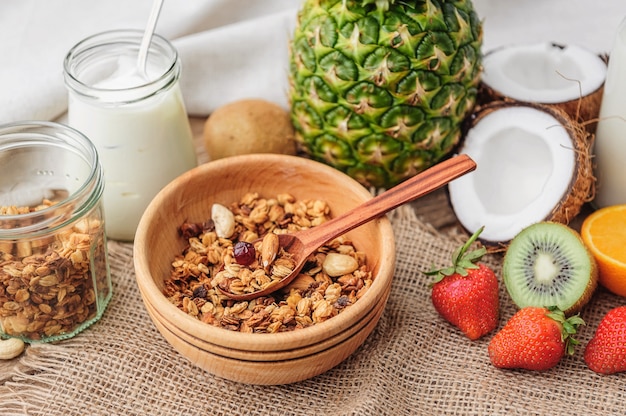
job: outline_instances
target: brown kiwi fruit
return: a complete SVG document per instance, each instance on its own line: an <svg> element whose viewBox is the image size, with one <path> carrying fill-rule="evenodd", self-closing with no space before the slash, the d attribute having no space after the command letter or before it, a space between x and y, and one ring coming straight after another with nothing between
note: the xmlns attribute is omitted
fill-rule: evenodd
<svg viewBox="0 0 626 416"><path fill-rule="evenodd" d="M295 134L288 111L276 104L262 99L243 99L228 103L214 111L205 122L203 134L205 148L210 159L214 160L242 154L259 153L275 153L292 155L296 153Z"/></svg>

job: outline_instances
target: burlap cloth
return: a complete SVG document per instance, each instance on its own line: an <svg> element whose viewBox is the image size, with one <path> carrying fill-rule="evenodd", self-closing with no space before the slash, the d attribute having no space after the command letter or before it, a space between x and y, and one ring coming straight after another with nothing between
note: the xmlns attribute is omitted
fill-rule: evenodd
<svg viewBox="0 0 626 416"><path fill-rule="evenodd" d="M626 375L600 376L587 369L582 358L582 348L572 357L564 358L556 368L544 373L495 369L489 362L486 348L491 336L472 342L438 316L430 301L428 279L421 273L433 265L445 265L462 235L446 225L445 197L440 194L416 207L404 206L390 214L397 242L397 268L389 301L377 327L361 348L339 366L310 380L282 386L251 386L220 379L194 366L172 349L152 324L144 307L134 280L131 244L110 243L110 259L115 294L103 318L97 323L73 339L56 344L31 345L23 356L3 364L0 391L0 415L384 415L622 415L626 414ZM603 314L625 301L600 289L582 315L588 324L578 336L584 347ZM501 284L501 326L515 310ZM486 260L499 274L501 258L491 254ZM430 212L429 223L421 216L420 209Z"/></svg>

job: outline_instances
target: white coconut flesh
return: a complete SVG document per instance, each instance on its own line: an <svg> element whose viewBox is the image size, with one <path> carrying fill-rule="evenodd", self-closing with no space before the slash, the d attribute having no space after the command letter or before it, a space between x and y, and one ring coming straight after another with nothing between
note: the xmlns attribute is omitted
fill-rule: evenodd
<svg viewBox="0 0 626 416"><path fill-rule="evenodd" d="M548 43L520 45L497 49L485 55L483 62L484 71L482 75L482 80L484 84L504 95L519 101L531 102L547 104L554 104L566 102L584 97L598 90L602 85L606 77L607 65L599 56L577 46L559 46Z"/></svg>
<svg viewBox="0 0 626 416"><path fill-rule="evenodd" d="M468 132L460 152L469 155L477 164L476 170L450 183L448 188L452 207L458 220L464 228L472 233L484 225L480 238L492 243L507 242L528 225L549 218L550 214L568 192L576 167L576 157L572 140L566 129L558 120L548 113L530 106L512 106L498 109L482 117Z"/></svg>

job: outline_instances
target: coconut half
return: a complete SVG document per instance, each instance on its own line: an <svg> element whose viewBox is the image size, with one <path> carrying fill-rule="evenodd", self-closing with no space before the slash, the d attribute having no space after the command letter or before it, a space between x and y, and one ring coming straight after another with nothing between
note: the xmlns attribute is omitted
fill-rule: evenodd
<svg viewBox="0 0 626 416"><path fill-rule="evenodd" d="M547 220L568 224L580 211L583 204L591 199L593 180L591 161L591 142L585 129L560 110L540 104L500 102L494 102L477 110L459 151L472 157L477 165L476 170L448 184L450 203L460 224L471 234L484 225L480 239L495 251L497 247L505 248L509 241L524 228L538 221Z"/></svg>
<svg viewBox="0 0 626 416"><path fill-rule="evenodd" d="M550 43L519 45L499 48L485 54L483 61L482 85L480 103L505 99L558 106L575 120L584 124L597 120L607 69L606 61L602 57L575 45L564 46Z"/></svg>

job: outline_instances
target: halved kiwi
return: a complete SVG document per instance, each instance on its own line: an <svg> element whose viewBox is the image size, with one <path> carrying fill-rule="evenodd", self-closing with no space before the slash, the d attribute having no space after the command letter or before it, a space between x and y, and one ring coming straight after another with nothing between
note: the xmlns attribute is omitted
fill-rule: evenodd
<svg viewBox="0 0 626 416"><path fill-rule="evenodd" d="M514 237L509 246L504 257L502 273L505 286L514 303L520 308L531 306L549 307L556 306L568 315L578 312L590 299L597 286L598 275L596 262L587 249L579 235L575 230L563 224L554 222L538 222L525 228Z"/></svg>

